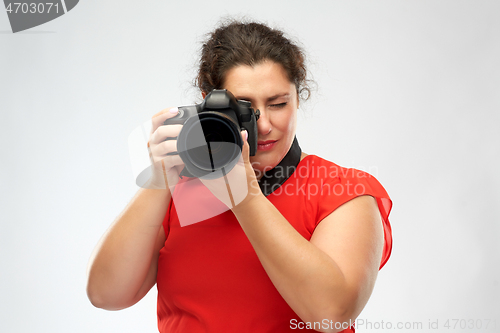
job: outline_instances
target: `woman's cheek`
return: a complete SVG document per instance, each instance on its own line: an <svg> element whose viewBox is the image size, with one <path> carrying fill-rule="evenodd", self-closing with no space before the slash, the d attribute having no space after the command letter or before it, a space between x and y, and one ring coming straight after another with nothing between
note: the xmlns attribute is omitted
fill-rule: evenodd
<svg viewBox="0 0 500 333"><path fill-rule="evenodd" d="M288 132L293 132L294 135L297 123L296 110L292 110L290 114L289 113L287 121L288 125L288 129L287 127Z"/></svg>

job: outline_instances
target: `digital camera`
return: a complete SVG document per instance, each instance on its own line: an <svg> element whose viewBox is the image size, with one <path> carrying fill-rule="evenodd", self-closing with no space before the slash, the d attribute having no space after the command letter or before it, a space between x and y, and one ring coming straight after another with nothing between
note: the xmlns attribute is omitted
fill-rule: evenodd
<svg viewBox="0 0 500 333"><path fill-rule="evenodd" d="M166 120L163 124L184 124L177 138L177 151L186 166L181 173L181 176L194 177L205 179L215 179L223 176L233 169L240 158L243 144L240 132L245 129L248 133L248 141L250 149L250 155L254 156L257 149L257 121L260 115L260 110L253 111L249 101L237 100L228 90L214 90L207 95L201 104L179 107L179 113L174 117Z"/></svg>

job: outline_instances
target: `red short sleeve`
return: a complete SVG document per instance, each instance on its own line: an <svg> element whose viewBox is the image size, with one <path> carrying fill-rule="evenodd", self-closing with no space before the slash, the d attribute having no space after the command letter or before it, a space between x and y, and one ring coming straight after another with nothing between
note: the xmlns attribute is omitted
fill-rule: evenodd
<svg viewBox="0 0 500 333"><path fill-rule="evenodd" d="M383 223L384 231L384 248L380 268L384 266L390 256L392 249L392 230L389 220L389 216L392 206L392 202L387 192L377 179L369 173L360 170L349 168L345 168L335 165L330 168L330 176L322 183L323 195L319 204L317 221L321 221L338 207L356 197L364 195L370 195L376 199Z"/></svg>

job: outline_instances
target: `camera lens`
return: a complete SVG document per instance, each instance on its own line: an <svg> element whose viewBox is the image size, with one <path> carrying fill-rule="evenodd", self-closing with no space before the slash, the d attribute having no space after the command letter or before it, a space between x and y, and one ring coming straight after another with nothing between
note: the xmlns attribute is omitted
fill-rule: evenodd
<svg viewBox="0 0 500 333"><path fill-rule="evenodd" d="M236 145L236 138L231 127L225 122L220 119L212 117L205 117L200 120L201 126L204 136L205 145L190 148L188 142L188 150L187 152L191 162L200 168L209 171L213 171L225 166L230 162L234 156Z"/></svg>
<svg viewBox="0 0 500 333"><path fill-rule="evenodd" d="M179 152L188 170L195 176L202 177L224 168L226 173L230 171L236 163L242 148L243 143L240 136L238 127L233 120L221 113L215 112L206 112L190 118L185 124L178 138Z"/></svg>

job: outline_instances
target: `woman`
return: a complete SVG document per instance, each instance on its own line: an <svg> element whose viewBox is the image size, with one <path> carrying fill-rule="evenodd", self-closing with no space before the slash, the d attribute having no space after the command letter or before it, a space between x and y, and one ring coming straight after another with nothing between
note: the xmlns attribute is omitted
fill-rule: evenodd
<svg viewBox="0 0 500 333"><path fill-rule="evenodd" d="M383 188L370 174L352 169L346 169L313 155L302 153L295 135L298 105L302 95L309 95L303 52L280 32L261 24L233 22L215 30L203 46L197 83L203 96L215 89L227 89L238 99L250 101L253 108L261 110L258 122L258 152L251 158L245 132L242 152L244 173L247 194L242 202L221 214L187 226L181 226L170 189L178 182L183 163L176 152L176 141L166 139L176 137L182 125L163 125L164 121L177 115L178 108L167 109L154 116L149 148L157 169L153 183L162 184L164 174L168 182L167 189L141 189L103 237L90 261L87 292L91 301L95 306L107 309L121 309L136 304L157 282L158 292L158 324L160 332L281 332L305 329L328 332L354 332L352 324L367 302L373 289L378 271L388 259L392 245L391 231L388 218L392 202ZM197 210L204 205L199 202L193 209Z"/></svg>

